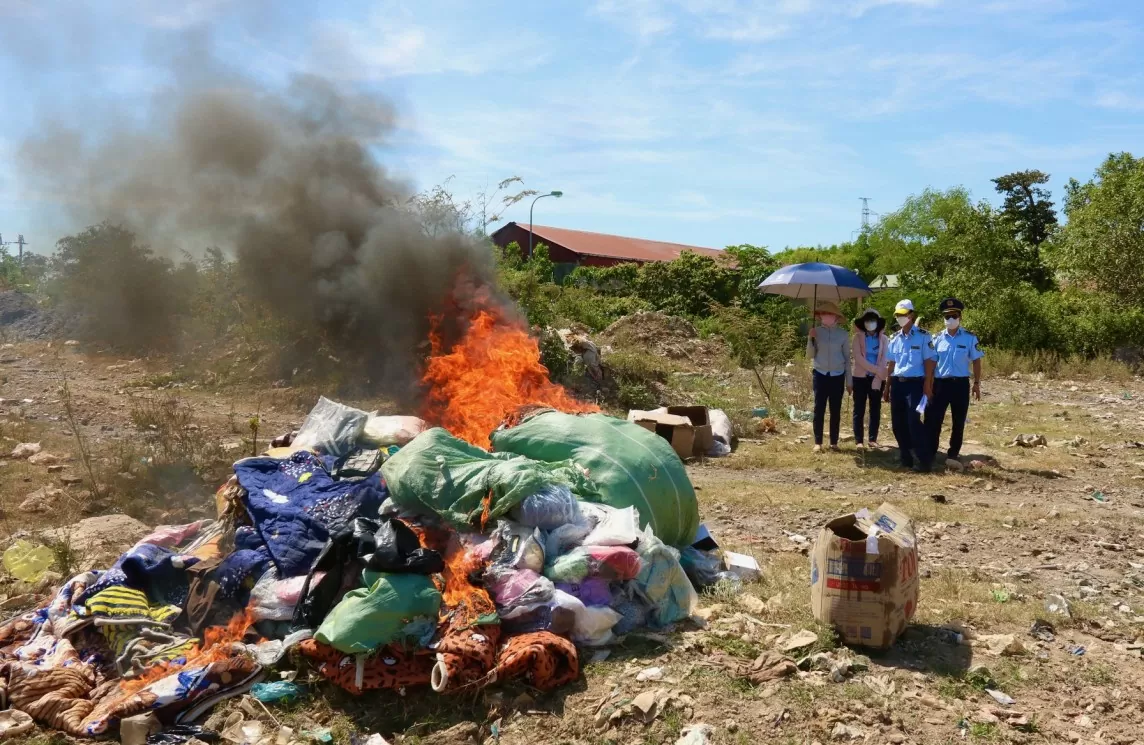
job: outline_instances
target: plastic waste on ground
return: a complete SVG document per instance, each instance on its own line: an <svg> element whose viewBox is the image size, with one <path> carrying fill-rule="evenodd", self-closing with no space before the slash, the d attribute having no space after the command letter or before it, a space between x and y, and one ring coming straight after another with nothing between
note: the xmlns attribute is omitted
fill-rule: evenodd
<svg viewBox="0 0 1144 745"><path fill-rule="evenodd" d="M30 583L38 582L53 564L55 559L54 553L48 547L36 545L22 539L17 541L4 552L2 562L6 570L19 580Z"/></svg>
<svg viewBox="0 0 1144 745"><path fill-rule="evenodd" d="M35 723L32 717L25 712L13 709L0 711L0 739L4 739L18 737L32 731L35 727Z"/></svg>
<svg viewBox="0 0 1144 745"><path fill-rule="evenodd" d="M715 551L701 551L693 547L689 547L680 552L680 562L689 579L696 588L701 589L716 584L725 573L722 560Z"/></svg>
<svg viewBox="0 0 1144 745"><path fill-rule="evenodd" d="M553 530L567 524L577 524L582 519L578 501L567 486L562 484L551 484L525 498L516 511L518 523L544 530Z"/></svg>
<svg viewBox="0 0 1144 745"><path fill-rule="evenodd" d="M813 412L801 410L797 409L793 404L788 407L788 417L792 422L805 421L811 421L813 418Z"/></svg>
<svg viewBox="0 0 1144 745"><path fill-rule="evenodd" d="M219 733L200 726L184 724L177 724L166 728L161 732L150 735L147 739L147 745L185 745L192 740L196 740L207 743L217 743L223 739Z"/></svg>
<svg viewBox="0 0 1144 745"><path fill-rule="evenodd" d="M368 416L366 412L320 397L318 402L309 413L291 444L292 449L312 449L327 455L344 456L357 447L358 440L364 429Z"/></svg>
<svg viewBox="0 0 1144 745"><path fill-rule="evenodd" d="M667 441L637 424L601 414L575 415L552 411L541 411L510 427L502 426L491 435L492 445L497 452L514 453L545 462L573 461L588 472L594 489L587 491L572 489L582 500L602 503L616 508L635 507L639 514L641 526L648 525L669 545L687 545L699 524L697 499L683 463Z"/></svg>
<svg viewBox="0 0 1144 745"><path fill-rule="evenodd" d="M387 416L369 415L364 425L361 435L361 442L376 447L395 446L403 446L430 427L425 421L417 417L409 416Z"/></svg>
<svg viewBox="0 0 1144 745"><path fill-rule="evenodd" d="M707 454L711 457L724 457L730 454L733 440L733 427L730 419L722 409L708 409L708 420L712 430L713 442Z"/></svg>
<svg viewBox="0 0 1144 745"><path fill-rule="evenodd" d="M306 691L302 686L290 681L274 681L255 684L251 689L251 695L256 699L264 703L290 702L300 697Z"/></svg>

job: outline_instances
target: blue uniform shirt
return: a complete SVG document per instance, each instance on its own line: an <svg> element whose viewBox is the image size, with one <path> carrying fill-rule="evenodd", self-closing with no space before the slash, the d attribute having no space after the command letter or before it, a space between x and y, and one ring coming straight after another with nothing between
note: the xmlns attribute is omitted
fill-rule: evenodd
<svg viewBox="0 0 1144 745"><path fill-rule="evenodd" d="M865 359L872 365L876 365L878 360L878 348L880 334L872 335L865 335ZM869 375L867 377L873 377Z"/></svg>
<svg viewBox="0 0 1144 745"><path fill-rule="evenodd" d="M894 364L893 377L919 378L923 377L925 373L924 361L936 359L936 353L931 343L931 339L929 333L914 325L908 334L899 331L890 339L887 354L887 361L892 361Z"/></svg>
<svg viewBox="0 0 1144 745"><path fill-rule="evenodd" d="M935 374L936 378L965 378L970 376L971 363L983 357L983 352L979 349L977 336L964 329L960 329L953 335L946 329L934 336L934 348L937 360Z"/></svg>

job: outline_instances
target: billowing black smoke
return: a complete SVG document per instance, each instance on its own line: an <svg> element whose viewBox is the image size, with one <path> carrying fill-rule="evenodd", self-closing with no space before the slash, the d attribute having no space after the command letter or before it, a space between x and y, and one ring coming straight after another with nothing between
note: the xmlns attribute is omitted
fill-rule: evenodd
<svg viewBox="0 0 1144 745"><path fill-rule="evenodd" d="M207 246L219 246L237 261L242 299L260 304L308 343L318 340L361 364L369 377L395 391L416 380L432 317L440 318L446 334L463 327L475 298L492 294L493 262L488 247L459 232L428 230L409 205L410 188L387 173L378 160L392 129L393 110L374 96L350 93L318 77L301 76L284 90L270 91L240 80L200 82L157 96L146 119L89 134L78 127L46 126L22 148L24 172L34 175L38 188L65 203L77 225L107 220L133 230L158 253L176 257L180 251L200 252Z"/></svg>

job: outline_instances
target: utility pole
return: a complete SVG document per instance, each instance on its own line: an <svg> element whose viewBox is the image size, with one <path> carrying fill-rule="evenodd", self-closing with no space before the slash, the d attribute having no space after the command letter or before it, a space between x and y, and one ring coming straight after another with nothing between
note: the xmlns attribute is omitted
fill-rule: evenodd
<svg viewBox="0 0 1144 745"><path fill-rule="evenodd" d="M18 234L17 244L19 249L18 254L18 266L22 267L22 263L23 249L26 244L23 234Z"/></svg>
<svg viewBox="0 0 1144 745"><path fill-rule="evenodd" d="M863 204L861 215L861 229L863 233L868 232L870 225L870 217L871 213L868 202L871 199L867 197L859 197Z"/></svg>

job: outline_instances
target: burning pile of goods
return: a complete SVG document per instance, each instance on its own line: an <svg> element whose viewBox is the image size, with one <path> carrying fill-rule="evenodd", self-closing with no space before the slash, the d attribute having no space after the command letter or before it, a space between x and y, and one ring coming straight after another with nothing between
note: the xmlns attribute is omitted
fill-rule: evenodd
<svg viewBox="0 0 1144 745"><path fill-rule="evenodd" d="M0 689L9 707L72 736L95 736L113 732L129 717L152 712L164 726L192 723L221 700L242 694L268 678L273 669L307 658L320 675L352 693L422 687L446 695L518 678L543 691L565 685L580 676L579 648L603 645L636 628L665 628L693 614L696 590L681 564L679 548L708 575L718 559L690 547L699 526L697 500L682 463L668 442L639 425L594 412L548 381L533 340L518 327L481 312L462 341L446 352L436 342L424 376L430 395L423 417L378 417L322 398L298 431L278 439L264 455L240 460L216 496L218 520L157 528L108 569L71 577L43 607L0 625Z"/></svg>

